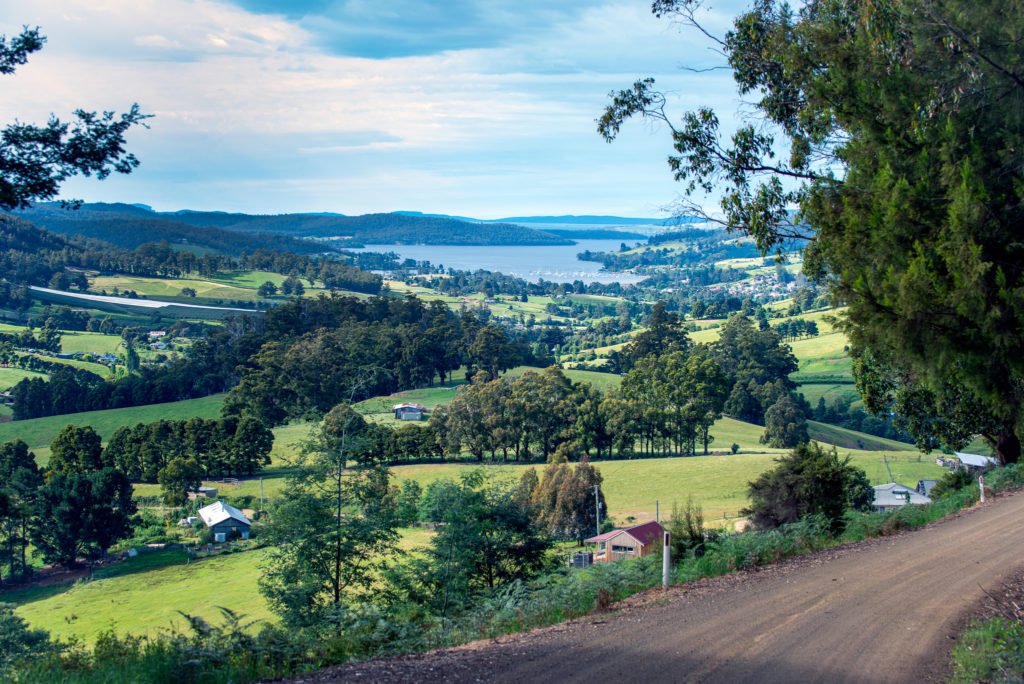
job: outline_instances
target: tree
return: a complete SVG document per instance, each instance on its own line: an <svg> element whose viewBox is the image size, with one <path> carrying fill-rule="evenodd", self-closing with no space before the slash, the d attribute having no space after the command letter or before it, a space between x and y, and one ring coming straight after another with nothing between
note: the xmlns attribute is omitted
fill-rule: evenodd
<svg viewBox="0 0 1024 684"><path fill-rule="evenodd" d="M132 497L131 483L123 474L111 467L88 474L55 472L46 484L40 487L37 524L32 534L32 542L46 561L70 567L77 565L80 555L90 559L102 556L115 541L131 535L131 517L136 509Z"/></svg>
<svg viewBox="0 0 1024 684"><path fill-rule="evenodd" d="M275 545L264 567L259 589L287 625L308 627L316 624L332 609L369 592L398 542L394 504L388 484L389 474L385 468L367 462L351 471L346 467L350 460L359 460L368 450L366 423L345 404L332 410L292 464L293 472L289 479L291 494L274 512L263 536Z"/></svg>
<svg viewBox="0 0 1024 684"><path fill-rule="evenodd" d="M785 394L776 403L771 406L765 414L765 432L760 439L762 443L768 444L771 448L789 448L808 441L806 416L803 410L792 398L789 394Z"/></svg>
<svg viewBox="0 0 1024 684"><path fill-rule="evenodd" d="M271 462L270 453L273 447L274 439L274 434L262 421L250 416L243 416L238 421L231 443L230 450L231 472L250 475L256 472Z"/></svg>
<svg viewBox="0 0 1024 684"><path fill-rule="evenodd" d="M111 172L129 173L140 164L135 156L124 151L124 135L134 125L145 125L144 120L150 117L141 113L134 103L127 113L117 115L113 112L96 113L76 109L74 123L63 122L52 116L44 127L17 122L6 126L0 136L0 210L27 208L32 201L51 200L58 195L60 185L70 177L78 175L106 178ZM13 75L17 67L25 64L29 55L41 49L46 39L37 29L26 28L9 42L6 36L0 36L0 74Z"/></svg>
<svg viewBox="0 0 1024 684"><path fill-rule="evenodd" d="M90 426L79 427L69 424L62 429L51 443L51 455L48 465L49 471L65 474L78 473L87 474L95 472L110 464L104 462L101 436Z"/></svg>
<svg viewBox="0 0 1024 684"><path fill-rule="evenodd" d="M258 296L265 298L272 297L278 290L277 285L270 281L265 281L258 287L257 292Z"/></svg>
<svg viewBox="0 0 1024 684"><path fill-rule="evenodd" d="M31 567L26 558L32 520L35 514L37 492L43 481L35 461L35 454L30 452L26 443L20 439L0 445L0 498L4 502L0 509L0 564L6 564L8 579L24 577L31 573Z"/></svg>
<svg viewBox="0 0 1024 684"><path fill-rule="evenodd" d="M771 529L787 523L795 522L807 515L822 514L828 519L833 530L841 530L844 511L851 509L864 510L869 508L873 499L873 491L863 470L851 464L849 456L840 459L835 448L826 451L816 442L800 444L788 454L774 460L776 466L748 484L749 507L741 511L741 515L749 516L756 529Z"/></svg>
<svg viewBox="0 0 1024 684"><path fill-rule="evenodd" d="M460 481L454 484L454 497L444 513L443 525L439 526L422 560L412 562L409 566L412 578L405 577L401 584L412 585L417 600L429 604L443 617L468 599L513 581L533 577L548 566L551 543L531 517L530 512L514 495L515 483L492 480L481 468L461 476Z"/></svg>
<svg viewBox="0 0 1024 684"><path fill-rule="evenodd" d="M189 491L197 491L202 482L203 470L195 459L176 458L170 461L158 474L158 480L163 490L163 501L170 506L182 506L187 500Z"/></svg>
<svg viewBox="0 0 1024 684"><path fill-rule="evenodd" d="M598 125L600 133L611 141L628 117L639 116L667 123L672 136L671 170L689 194L710 190L721 180L726 186L722 202L727 228L752 235L763 252L788 248L795 240L804 246L804 272L826 285L833 300L848 305L841 324L855 350L885 359L896 372L937 396L951 378L981 409L977 426L1004 462L1018 461L1021 449L1018 427L1024 423L1024 358L1019 353L1019 322L1024 316L1024 259L1016 237L1021 208L1018 152L1024 142L1024 55L1015 47L1024 12L1019 3L997 0L982 11L969 0L920 0L898 1L811 0L794 13L788 5L764 0L735 20L733 30L714 40L732 70L741 94L754 96L759 120L742 127L724 142L716 114L707 108L685 114L681 125L673 124L651 78L615 94ZM697 0L655 0L653 11L696 26ZM788 142L789 157L775 158L776 151Z"/></svg>

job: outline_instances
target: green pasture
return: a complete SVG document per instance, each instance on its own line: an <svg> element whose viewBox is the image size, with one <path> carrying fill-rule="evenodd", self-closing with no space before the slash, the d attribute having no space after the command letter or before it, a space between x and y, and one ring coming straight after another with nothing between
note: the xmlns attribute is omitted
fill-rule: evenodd
<svg viewBox="0 0 1024 684"><path fill-rule="evenodd" d="M42 355L18 354L28 356L36 356L48 362L65 365L91 372L103 378L108 377L111 373L110 368L104 364L84 361L76 359L63 359Z"/></svg>
<svg viewBox="0 0 1024 684"><path fill-rule="evenodd" d="M0 367L0 391L4 391L12 387L22 380L22 379L40 377L44 379L48 378L48 374L20 369L15 367Z"/></svg>
<svg viewBox="0 0 1024 684"><path fill-rule="evenodd" d="M121 346L122 338L116 335L108 335L95 332L61 331L61 351L69 353L83 352L96 355L107 354L116 354L123 350Z"/></svg>
<svg viewBox="0 0 1024 684"><path fill-rule="evenodd" d="M851 383L809 383L801 384L796 390L814 407L820 398L824 398L827 404L838 398L850 399L853 403L859 401L860 397L856 390L855 385Z"/></svg>
<svg viewBox="0 0 1024 684"><path fill-rule="evenodd" d="M80 581L72 585L32 588L0 594L0 600L18 605L16 612L35 628L44 628L56 637L68 638L73 636L90 643L102 631L113 628L118 634L152 635L174 626L182 629L187 624L178 611L216 622L220 621L222 607L244 614L247 621L276 620L258 590L258 581L268 549L231 553L190 561L184 550L168 550L147 554L96 570L92 581ZM400 549L411 550L425 546L432 533L425 529L401 529Z"/></svg>
<svg viewBox="0 0 1024 684"><path fill-rule="evenodd" d="M789 342L791 347L799 363L798 371L789 377L797 383L813 383L818 384L851 381L851 360L845 350L847 343L846 336L839 331L814 337Z"/></svg>
<svg viewBox="0 0 1024 684"><path fill-rule="evenodd" d="M63 427L69 424L80 426L90 425L105 439L109 438L118 427L153 422L161 419L178 420L194 417L213 418L218 416L225 395L221 394L197 399L116 409L76 413L2 423L0 427L0 443L16 439L22 439L39 454L38 449L49 445Z"/></svg>

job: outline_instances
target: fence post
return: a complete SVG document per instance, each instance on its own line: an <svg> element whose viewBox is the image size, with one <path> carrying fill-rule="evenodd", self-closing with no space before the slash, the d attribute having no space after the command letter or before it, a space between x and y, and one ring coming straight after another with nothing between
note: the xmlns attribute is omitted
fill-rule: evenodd
<svg viewBox="0 0 1024 684"><path fill-rule="evenodd" d="M983 475L979 475L980 500L981 504L985 502L985 495L984 488Z"/></svg>
<svg viewBox="0 0 1024 684"><path fill-rule="evenodd" d="M662 583L663 589L667 589L669 585L670 565L670 532L666 529L664 532L663 555L663 574Z"/></svg>

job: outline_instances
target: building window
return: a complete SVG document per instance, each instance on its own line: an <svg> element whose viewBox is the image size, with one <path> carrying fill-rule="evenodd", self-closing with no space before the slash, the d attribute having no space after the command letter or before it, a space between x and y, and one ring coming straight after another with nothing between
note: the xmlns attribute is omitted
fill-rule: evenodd
<svg viewBox="0 0 1024 684"><path fill-rule="evenodd" d="M631 553L634 551L634 547L630 546L624 546L612 545L612 552L623 553Z"/></svg>
<svg viewBox="0 0 1024 684"><path fill-rule="evenodd" d="M218 532L214 534L214 538L215 542L225 542L226 540L226 533L222 532Z"/></svg>

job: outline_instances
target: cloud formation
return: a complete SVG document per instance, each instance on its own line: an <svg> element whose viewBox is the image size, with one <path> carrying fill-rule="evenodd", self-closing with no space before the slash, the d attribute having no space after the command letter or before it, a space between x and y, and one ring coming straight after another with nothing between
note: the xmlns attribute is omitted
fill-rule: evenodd
<svg viewBox="0 0 1024 684"><path fill-rule="evenodd" d="M676 190L666 169L667 137L638 123L630 125L618 143L606 145L596 135L594 123L610 91L651 73L673 95L679 111L706 103L733 110L733 87L727 74L680 72L681 63L704 66L720 59L701 42L650 16L645 2L579 2L552 9L549 2L372 3L364 0L273 3L263 0L239 0L236 4L203 0L37 0L27 7L0 6L0 32L14 34L24 24L41 26L50 41L18 74L0 81L8 108L24 121L81 108L125 110L134 101L155 116L150 130L132 132L129 144L144 163L134 175L103 182L73 182L68 192L92 200L143 202L162 209L192 208L255 211L335 211L350 213L407 209L488 217L534 213L650 213L672 200ZM724 25L727 13L707 17Z"/></svg>

